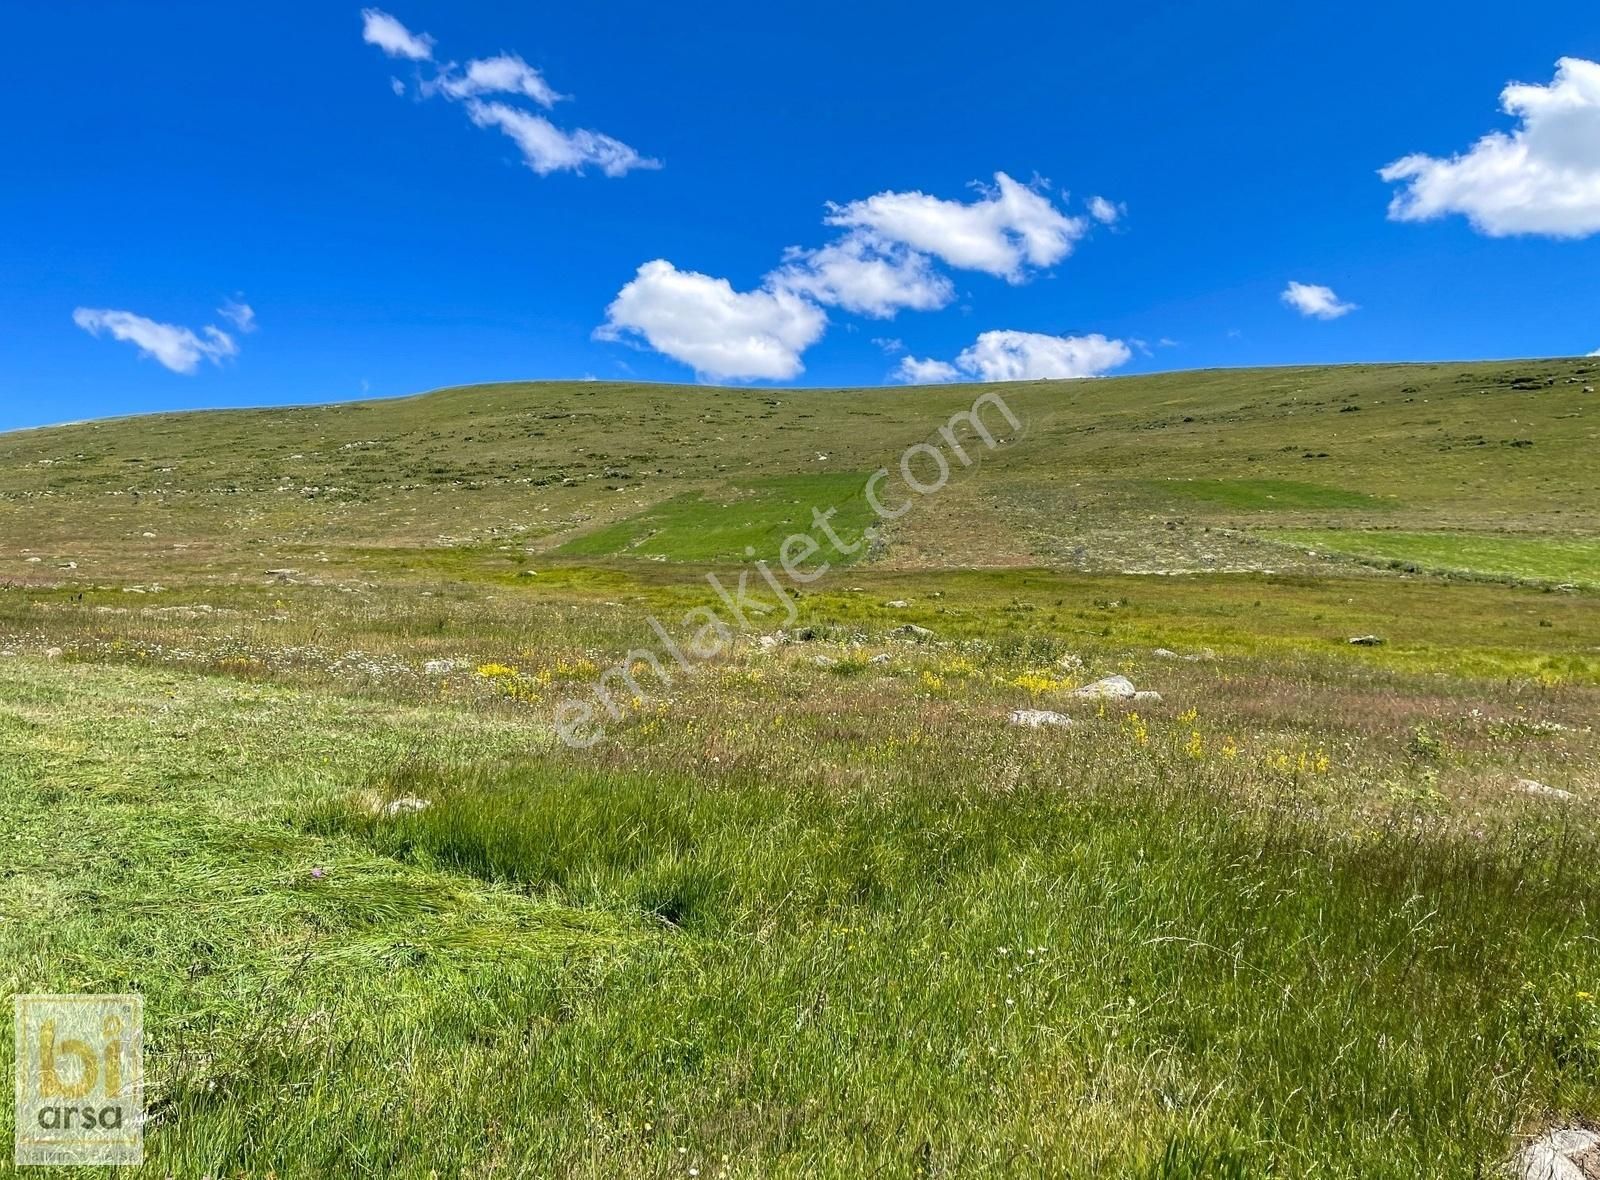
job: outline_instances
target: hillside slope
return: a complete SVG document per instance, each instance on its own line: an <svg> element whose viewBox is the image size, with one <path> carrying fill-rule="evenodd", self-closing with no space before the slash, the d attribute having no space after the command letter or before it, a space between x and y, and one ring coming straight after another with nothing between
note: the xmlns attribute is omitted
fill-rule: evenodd
<svg viewBox="0 0 1600 1180"><path fill-rule="evenodd" d="M700 561L739 560L744 545L780 537L814 505L849 504L872 470L889 466L988 389L1001 393L1026 430L888 532L872 558L890 568L1027 565L1128 570L1286 568L1335 554L1557 581L1597 581L1600 471L1591 459L1600 444L1600 361L1583 360L1208 371L1073 382L851 390L758 390L596 383L535 383L456 388L407 399L319 407L167 414L0 435L0 577L36 581L71 563L77 577L147 566L229 568L236 563L377 548L508 545L537 554Z"/></svg>

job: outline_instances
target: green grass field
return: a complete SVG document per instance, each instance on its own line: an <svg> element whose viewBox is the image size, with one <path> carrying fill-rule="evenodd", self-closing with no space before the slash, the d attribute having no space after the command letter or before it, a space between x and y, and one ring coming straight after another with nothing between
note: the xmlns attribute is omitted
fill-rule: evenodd
<svg viewBox="0 0 1600 1180"><path fill-rule="evenodd" d="M998 387L1026 425L902 519L878 521L863 498L864 481L970 404L978 389L783 391L579 385L495 386L372 405L155 417L0 437L0 974L10 992L140 992L146 999L148 1176L1013 1177L1488 1177L1542 1129L1600 1121L1600 837L1600 606L1592 397L1580 392L1600 361L1212 372ZM684 667L663 654L662 631L687 647L692 612L725 609L712 587L832 506L840 532L876 540L784 603L767 591L721 649ZM559 716L621 661L634 680L588 749L560 741ZM1160 698L1094 701L1073 690L1113 673ZM1068 727L1011 725L1018 708L1066 714Z"/></svg>

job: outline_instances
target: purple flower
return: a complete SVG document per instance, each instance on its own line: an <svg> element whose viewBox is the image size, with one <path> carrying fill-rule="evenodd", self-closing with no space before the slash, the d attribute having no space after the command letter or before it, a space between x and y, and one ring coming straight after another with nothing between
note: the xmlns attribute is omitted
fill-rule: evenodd
<svg viewBox="0 0 1600 1180"><path fill-rule="evenodd" d="M310 874L313 879L322 879L325 874L325 870L321 867L316 867L312 869Z"/></svg>

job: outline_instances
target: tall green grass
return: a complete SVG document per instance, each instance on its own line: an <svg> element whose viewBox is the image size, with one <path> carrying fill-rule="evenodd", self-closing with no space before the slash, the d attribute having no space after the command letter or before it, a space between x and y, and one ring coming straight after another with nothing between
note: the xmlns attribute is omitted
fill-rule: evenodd
<svg viewBox="0 0 1600 1180"><path fill-rule="evenodd" d="M431 807L392 819L374 813L372 793L311 809L303 823L322 836L353 836L400 860L461 872L558 904L630 916L652 933L637 953L606 966L570 962L529 992L494 993L500 1012L486 1030L441 1007L406 1045L449 1077L421 1074L409 1100L426 1109L490 1091L507 1119L492 1132L480 1123L324 1134L332 1111L296 1109L277 1152L339 1170L387 1151L440 1167L502 1149L547 1171L593 1174L714 1175L787 1175L1473 1176L1500 1167L1521 1131L1598 1106L1600 1088L1600 947L1590 918L1600 894L1591 871L1600 843L1588 828L1523 821L1465 834L1433 831L1423 815L1398 810L1355 832L1334 833L1292 792L1242 804L1204 774L1133 776L1111 759L1071 784L921 788L914 774L848 790L820 782L704 784L665 776L514 767L404 767L379 783L379 796L421 795ZM318 1085L318 1100L344 1105L374 1081L349 1044ZM234 1095L234 1118L261 1096ZM446 1050L469 1027L470 1049Z"/></svg>

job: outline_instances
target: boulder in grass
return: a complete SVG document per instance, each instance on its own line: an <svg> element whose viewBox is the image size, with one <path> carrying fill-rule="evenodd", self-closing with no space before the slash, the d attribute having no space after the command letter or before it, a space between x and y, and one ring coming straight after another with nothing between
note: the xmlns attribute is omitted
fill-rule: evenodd
<svg viewBox="0 0 1600 1180"><path fill-rule="evenodd" d="M1558 1128L1550 1130L1528 1145L1518 1154L1511 1172L1515 1180L1589 1180L1600 1175L1600 1134L1579 1128Z"/></svg>
<svg viewBox="0 0 1600 1180"><path fill-rule="evenodd" d="M1032 728L1051 727L1070 727L1073 723L1070 717L1054 711L1035 709L1016 709L1009 716L1010 725Z"/></svg>
<svg viewBox="0 0 1600 1180"><path fill-rule="evenodd" d="M1138 691L1132 682L1124 676L1114 675L1076 689L1073 695L1080 698L1097 699L1133 699Z"/></svg>
<svg viewBox="0 0 1600 1180"><path fill-rule="evenodd" d="M1382 646L1385 642L1384 638L1374 635L1364 635L1348 638L1348 645L1359 646Z"/></svg>
<svg viewBox="0 0 1600 1180"><path fill-rule="evenodd" d="M1561 789L1548 786L1536 780L1525 778L1519 778L1516 783L1517 789L1523 793L1549 799L1564 801L1569 801L1575 798L1572 793Z"/></svg>
<svg viewBox="0 0 1600 1180"><path fill-rule="evenodd" d="M383 815L392 818L402 815L418 813L427 809L432 806L430 801L415 796L403 795L388 802L383 808Z"/></svg>
<svg viewBox="0 0 1600 1180"><path fill-rule="evenodd" d="M913 639L919 642L934 639L934 632L926 628L913 624L908 623L895 628L892 634Z"/></svg>
<svg viewBox="0 0 1600 1180"><path fill-rule="evenodd" d="M1140 690L1135 693L1132 699L1136 702L1155 703L1161 703L1162 699L1161 694L1153 690Z"/></svg>

